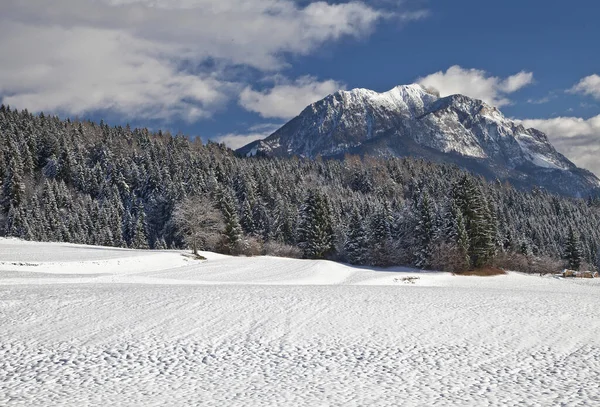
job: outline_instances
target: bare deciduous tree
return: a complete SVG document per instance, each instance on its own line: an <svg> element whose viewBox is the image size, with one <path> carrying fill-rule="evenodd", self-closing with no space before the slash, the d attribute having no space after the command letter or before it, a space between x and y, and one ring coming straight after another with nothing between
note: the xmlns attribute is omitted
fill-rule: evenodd
<svg viewBox="0 0 600 407"><path fill-rule="evenodd" d="M209 249L216 245L222 232L224 225L223 217L221 213L215 206L215 204L211 198L207 196L195 196L184 199L176 208L174 214L174 219L184 235L186 243L191 247L193 254L198 255L198 248Z"/></svg>
<svg viewBox="0 0 600 407"><path fill-rule="evenodd" d="M468 260L457 244L443 243L435 244L432 250L431 267L435 270L439 270L451 272L460 272L468 270L469 268Z"/></svg>

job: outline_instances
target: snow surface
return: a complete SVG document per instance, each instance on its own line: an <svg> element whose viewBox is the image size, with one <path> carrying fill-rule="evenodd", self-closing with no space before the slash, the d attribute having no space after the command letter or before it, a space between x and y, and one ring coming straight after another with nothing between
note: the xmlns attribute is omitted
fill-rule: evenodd
<svg viewBox="0 0 600 407"><path fill-rule="evenodd" d="M270 258L235 258L209 253L205 261L194 260L176 251L135 251L52 243L32 243L0 238L0 406L79 406L88 405L159 406L192 405L217 406L514 405L600 405L600 279L590 280L529 276L516 273L490 278L453 276L449 274L405 269L382 270L359 268L330 262Z"/></svg>
<svg viewBox="0 0 600 407"><path fill-rule="evenodd" d="M529 158L534 165L545 168L554 169L567 170L568 166L556 159L556 158L546 154L544 154L534 150L540 148L540 142L535 140L531 135L524 133L520 133L515 137L522 150Z"/></svg>

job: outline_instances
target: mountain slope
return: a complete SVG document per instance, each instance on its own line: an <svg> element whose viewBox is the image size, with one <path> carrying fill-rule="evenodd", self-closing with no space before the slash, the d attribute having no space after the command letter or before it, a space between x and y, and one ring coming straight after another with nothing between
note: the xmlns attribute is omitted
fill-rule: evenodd
<svg viewBox="0 0 600 407"><path fill-rule="evenodd" d="M455 163L490 178L504 179L522 187L540 186L566 195L581 195L600 186L600 181L592 173L578 168L551 145L544 133L534 129L528 129L504 116L495 108L479 100L460 95L441 98L417 84L397 87L383 94L363 89L337 92L307 107L302 113L266 139L254 142L237 151L244 155L290 156L295 155L312 158L320 155L326 157L340 157L347 153L362 155L393 156L417 156L436 161Z"/></svg>

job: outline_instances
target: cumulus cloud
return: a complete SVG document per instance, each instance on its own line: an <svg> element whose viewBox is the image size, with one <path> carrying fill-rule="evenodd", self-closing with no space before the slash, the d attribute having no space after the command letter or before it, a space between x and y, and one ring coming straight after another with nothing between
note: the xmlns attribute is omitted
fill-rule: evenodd
<svg viewBox="0 0 600 407"><path fill-rule="evenodd" d="M533 73L529 72L522 71L509 77L502 81L500 81L498 87L500 91L507 93L513 93L526 86L533 83Z"/></svg>
<svg viewBox="0 0 600 407"><path fill-rule="evenodd" d="M244 86L229 83L224 73L227 68L245 66L263 72L273 72L287 65L286 54L306 55L327 42L347 37L367 36L380 19L389 18L391 13L371 6L364 2L332 3L321 1L302 5L294 0L54 0L50 6L46 0L3 0L0 19L0 100L19 108L77 113L105 109L136 117L168 118L181 117L190 120L209 115ZM406 19L417 19L422 17L407 14ZM212 69L201 69L208 64Z"/></svg>
<svg viewBox="0 0 600 407"><path fill-rule="evenodd" d="M533 73L522 71L506 78L491 76L485 71L476 69L466 69L456 65L449 68L446 72L440 71L418 79L417 82L427 88L432 88L438 91L442 97L454 94L461 94L482 100L489 104L499 107L512 103L507 97L508 94L513 93L530 84L533 83Z"/></svg>
<svg viewBox="0 0 600 407"><path fill-rule="evenodd" d="M591 96L596 99L600 100L600 75L594 74L581 79L578 83L568 90L568 92L581 94Z"/></svg>
<svg viewBox="0 0 600 407"><path fill-rule="evenodd" d="M23 25L7 23L0 26L0 37L10 38L9 42L0 40L0 53L4 56L0 69L0 91L3 103L35 111L57 111L75 114L104 109L117 111L127 116L138 118L169 119L174 114L190 121L206 115L214 108L224 102L228 84L207 75L194 75L178 70L176 65L151 53L160 53L161 47L124 33L101 29L77 27L48 27L41 29ZM13 37L7 33L20 33Z"/></svg>
<svg viewBox="0 0 600 407"><path fill-rule="evenodd" d="M600 115L586 119L575 117L559 117L548 119L539 119L523 120L522 124L527 127L533 127L546 133L551 141L557 149L579 166L587 169L600 176L600 139Z"/></svg>
<svg viewBox="0 0 600 407"><path fill-rule="evenodd" d="M239 102L245 109L259 114L265 118L275 118L288 119L296 116L307 106L338 90L346 88L343 84L333 80L319 81L314 78L309 76L305 76L293 82L288 82L280 83L273 87L265 91L256 91L249 87L246 88L241 92Z"/></svg>

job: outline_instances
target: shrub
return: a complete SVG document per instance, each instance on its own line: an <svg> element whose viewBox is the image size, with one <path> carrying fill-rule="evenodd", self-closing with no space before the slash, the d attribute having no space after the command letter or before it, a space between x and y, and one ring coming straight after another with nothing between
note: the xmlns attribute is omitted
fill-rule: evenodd
<svg viewBox="0 0 600 407"><path fill-rule="evenodd" d="M485 277L501 275L505 275L506 271L503 270L496 267L488 266L472 270L459 272L455 273L458 275L465 276L474 276Z"/></svg>
<svg viewBox="0 0 600 407"><path fill-rule="evenodd" d="M253 237L245 237L240 239L231 247L223 242L221 246L222 251L228 254L236 256L246 256L251 257L261 255L263 250L263 246L262 242L258 239Z"/></svg>
<svg viewBox="0 0 600 407"><path fill-rule="evenodd" d="M264 244L263 247L263 254L265 255L279 257L295 258L297 259L302 258L302 251L297 247L289 245L284 244L279 242L275 242L271 241Z"/></svg>
<svg viewBox="0 0 600 407"><path fill-rule="evenodd" d="M544 275L550 273L557 273L564 269L564 262L545 256L533 256L512 252L507 252L503 253L499 253L495 258L494 265L503 269L527 273Z"/></svg>

